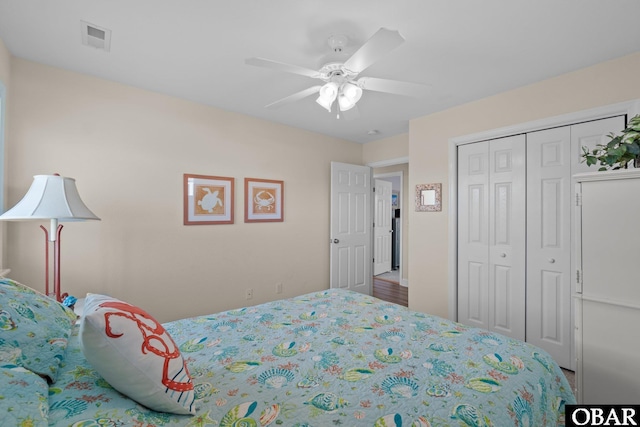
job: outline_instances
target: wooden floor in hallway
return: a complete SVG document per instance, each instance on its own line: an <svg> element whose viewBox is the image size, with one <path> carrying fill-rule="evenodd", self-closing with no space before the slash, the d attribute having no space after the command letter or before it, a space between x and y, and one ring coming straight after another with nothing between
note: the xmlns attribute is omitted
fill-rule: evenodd
<svg viewBox="0 0 640 427"><path fill-rule="evenodd" d="M400 285L396 282L378 278L374 276L373 279L373 296L380 299L408 307L408 288Z"/></svg>

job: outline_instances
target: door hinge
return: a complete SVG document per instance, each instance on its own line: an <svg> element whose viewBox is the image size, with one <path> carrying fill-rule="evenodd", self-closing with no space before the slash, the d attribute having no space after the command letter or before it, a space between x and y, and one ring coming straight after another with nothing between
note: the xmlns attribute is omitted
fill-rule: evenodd
<svg viewBox="0 0 640 427"><path fill-rule="evenodd" d="M576 206L581 206L582 204L582 197L581 193L578 192L574 195L576 195L576 199L575 200Z"/></svg>
<svg viewBox="0 0 640 427"><path fill-rule="evenodd" d="M576 293L582 293L582 274L580 269L576 270Z"/></svg>

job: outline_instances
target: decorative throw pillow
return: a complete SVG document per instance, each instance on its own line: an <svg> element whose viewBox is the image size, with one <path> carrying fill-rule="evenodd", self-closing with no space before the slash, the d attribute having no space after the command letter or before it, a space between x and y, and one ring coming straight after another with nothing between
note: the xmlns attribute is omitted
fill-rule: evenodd
<svg viewBox="0 0 640 427"><path fill-rule="evenodd" d="M80 343L85 357L100 375L116 389L130 398L147 407L156 411L180 414L195 414L193 383L185 362L177 346L161 324L140 308L111 297L95 294L87 294L80 326Z"/></svg>
<svg viewBox="0 0 640 427"><path fill-rule="evenodd" d="M36 291L10 279L2 278L0 282L0 363L9 363L21 366L45 378L50 382L55 382L58 370L65 357L66 349L71 330L76 320L76 316L74 312L56 301Z"/></svg>

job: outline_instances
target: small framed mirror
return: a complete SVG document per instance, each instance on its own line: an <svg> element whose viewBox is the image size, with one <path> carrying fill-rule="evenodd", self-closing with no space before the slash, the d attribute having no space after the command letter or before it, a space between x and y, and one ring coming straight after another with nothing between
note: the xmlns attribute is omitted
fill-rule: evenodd
<svg viewBox="0 0 640 427"><path fill-rule="evenodd" d="M415 211L419 212L434 212L442 210L441 201L441 183L436 183L434 184L420 184L416 185Z"/></svg>

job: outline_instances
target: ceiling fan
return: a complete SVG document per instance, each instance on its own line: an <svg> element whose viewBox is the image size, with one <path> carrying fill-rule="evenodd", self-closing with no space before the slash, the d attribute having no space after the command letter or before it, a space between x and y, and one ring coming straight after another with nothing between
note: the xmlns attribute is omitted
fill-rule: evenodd
<svg viewBox="0 0 640 427"><path fill-rule="evenodd" d="M338 117L340 112L352 109L360 99L364 90L374 91L414 97L422 97L428 93L430 86L419 84L372 77L358 77L360 73L404 42L404 38L396 31L381 28L352 55L345 62L329 62L316 71L311 69L258 57L249 58L245 60L246 64L274 69L321 80L324 84L315 85L269 104L264 107L269 108L276 108L302 99L315 94L320 93L316 102L330 112L335 101L338 100ZM335 35L328 38L328 44L334 52L341 53L348 40L345 35Z"/></svg>

